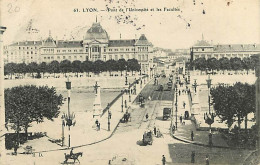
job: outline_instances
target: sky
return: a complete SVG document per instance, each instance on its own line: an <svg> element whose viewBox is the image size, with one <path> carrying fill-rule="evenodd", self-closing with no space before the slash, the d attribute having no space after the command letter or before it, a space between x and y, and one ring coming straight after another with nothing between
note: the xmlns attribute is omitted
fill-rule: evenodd
<svg viewBox="0 0 260 165"><path fill-rule="evenodd" d="M260 43L260 5L259 0L43 0L0 0L1 18L0 25L8 27L3 37L4 44L8 44L19 41L28 40L33 38L42 39L47 39L50 30L51 34L54 39L75 40L82 40L87 31L96 20L101 23L102 27L106 30L111 39L119 39L121 34L121 39L131 39L138 38L141 34L145 34L149 41L156 47L172 49L184 48L188 48L194 44L204 36L204 39L215 44L247 44ZM33 36L29 36L26 32L26 28L32 19L32 27L38 29L40 32ZM126 11L127 8L138 9L143 9L146 11ZM165 11L165 8L169 9L175 9L172 11ZM93 11L87 12L90 7ZM116 9L116 11L108 10L109 9ZM162 10L158 12L157 8Z"/></svg>

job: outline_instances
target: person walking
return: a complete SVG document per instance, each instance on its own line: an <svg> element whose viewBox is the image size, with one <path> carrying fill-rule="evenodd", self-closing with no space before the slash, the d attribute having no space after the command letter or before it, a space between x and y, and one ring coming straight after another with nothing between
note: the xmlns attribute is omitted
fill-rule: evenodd
<svg viewBox="0 0 260 165"><path fill-rule="evenodd" d="M186 104L187 103L183 102L183 108L185 109Z"/></svg>
<svg viewBox="0 0 260 165"><path fill-rule="evenodd" d="M154 135L156 135L156 127L154 125Z"/></svg>
<svg viewBox="0 0 260 165"><path fill-rule="evenodd" d="M112 115L111 111L109 111L109 119L111 119Z"/></svg>
<svg viewBox="0 0 260 165"><path fill-rule="evenodd" d="M165 165L166 161L166 159L164 155L162 155L162 165Z"/></svg>
<svg viewBox="0 0 260 165"><path fill-rule="evenodd" d="M182 114L180 117L180 123L182 123Z"/></svg>
<svg viewBox="0 0 260 165"><path fill-rule="evenodd" d="M148 120L148 116L149 117L147 112L146 116L146 120Z"/></svg>
<svg viewBox="0 0 260 165"><path fill-rule="evenodd" d="M191 139L193 142L194 138L194 134L192 130L191 132Z"/></svg>

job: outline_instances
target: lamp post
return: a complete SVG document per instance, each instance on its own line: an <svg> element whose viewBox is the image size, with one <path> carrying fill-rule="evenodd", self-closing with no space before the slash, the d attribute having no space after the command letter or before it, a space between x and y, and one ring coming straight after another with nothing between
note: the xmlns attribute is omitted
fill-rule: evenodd
<svg viewBox="0 0 260 165"><path fill-rule="evenodd" d="M209 113L204 113L204 118L205 122L209 125L209 145L212 146L213 144L212 139L211 124L215 123L214 122L214 119L215 115L212 111L211 113L211 107L210 109L211 104L210 101L211 103L210 95L211 83L212 79L210 79L210 74L212 74L212 72L210 73L211 72L207 72L208 76L208 79L206 80L208 88L208 99Z"/></svg>
<svg viewBox="0 0 260 165"><path fill-rule="evenodd" d="M176 122L175 120L176 129L177 131L177 122L178 124L177 119L178 105L178 97L177 99L178 95L178 84L177 86L178 82L178 74L176 71L176 78L175 91L175 96L176 94L175 98L176 98L175 102L175 106L176 110L175 109L176 113Z"/></svg>
<svg viewBox="0 0 260 165"><path fill-rule="evenodd" d="M127 67L126 65L126 69L125 80L125 85L128 85L127 74Z"/></svg>
<svg viewBox="0 0 260 165"><path fill-rule="evenodd" d="M122 111L120 112L123 112L123 103L124 105L123 98L123 94L122 96L122 100L121 109ZM122 92L123 92L123 91L122 90Z"/></svg>
<svg viewBox="0 0 260 165"><path fill-rule="evenodd" d="M73 112L71 115L70 110L70 98L71 82L69 80L69 76L66 83L66 88L68 91L68 114L63 114L62 119L65 119L64 124L64 125L68 126L69 134L68 143L68 147L70 147L70 127L73 125L74 126L76 122L74 120L74 124L73 121L75 117L75 115Z"/></svg>
<svg viewBox="0 0 260 165"><path fill-rule="evenodd" d="M196 79L194 79L194 84L192 85L194 88L195 94L196 92L196 88L197 90L198 85L196 81Z"/></svg>
<svg viewBox="0 0 260 165"><path fill-rule="evenodd" d="M64 134L64 130L65 122L63 118L62 121L62 148L64 145L64 138L65 140Z"/></svg>
<svg viewBox="0 0 260 165"><path fill-rule="evenodd" d="M129 81L129 90L128 88L129 94L129 102L131 102L131 85Z"/></svg>
<svg viewBox="0 0 260 165"><path fill-rule="evenodd" d="M110 131L110 110L109 112L110 108L110 105L109 102L107 106L108 110L108 131Z"/></svg>

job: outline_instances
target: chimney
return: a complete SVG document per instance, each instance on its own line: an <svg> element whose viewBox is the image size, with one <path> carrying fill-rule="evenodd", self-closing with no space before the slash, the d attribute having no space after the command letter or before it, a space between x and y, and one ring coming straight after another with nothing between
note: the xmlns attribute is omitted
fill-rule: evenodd
<svg viewBox="0 0 260 165"><path fill-rule="evenodd" d="M244 45L242 43L241 47L244 48Z"/></svg>

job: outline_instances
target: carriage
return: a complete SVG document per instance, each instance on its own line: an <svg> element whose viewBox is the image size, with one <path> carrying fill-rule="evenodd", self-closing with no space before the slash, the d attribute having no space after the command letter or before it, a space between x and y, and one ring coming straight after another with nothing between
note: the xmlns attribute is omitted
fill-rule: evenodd
<svg viewBox="0 0 260 165"><path fill-rule="evenodd" d="M128 123L126 122L131 121L131 114L128 112L126 112L123 117L120 121L122 123Z"/></svg>
<svg viewBox="0 0 260 165"><path fill-rule="evenodd" d="M146 144L152 145L153 141L152 133L150 130L149 132L145 132L143 135L143 139L142 140L144 145L148 145Z"/></svg>
<svg viewBox="0 0 260 165"><path fill-rule="evenodd" d="M144 107L145 105L145 99L144 98L140 93L139 98L140 107Z"/></svg>

